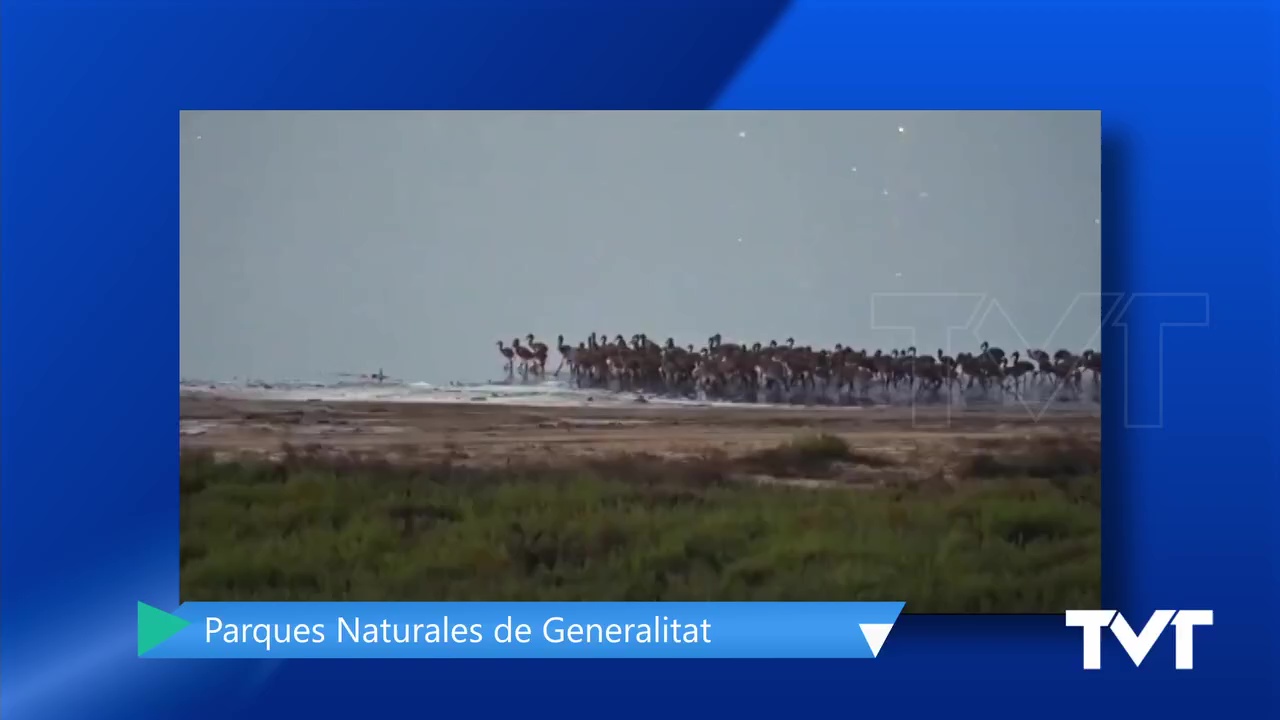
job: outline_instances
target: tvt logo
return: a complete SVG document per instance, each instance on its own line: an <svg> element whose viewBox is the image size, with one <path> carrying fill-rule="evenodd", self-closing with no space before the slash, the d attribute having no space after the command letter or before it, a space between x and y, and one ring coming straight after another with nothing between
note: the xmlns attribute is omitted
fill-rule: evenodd
<svg viewBox="0 0 1280 720"><path fill-rule="evenodd" d="M1066 626L1083 628L1083 669L1096 671L1101 665L1101 629L1108 626L1135 665L1139 666L1169 624L1175 626L1175 668L1181 670L1193 669L1193 627L1213 624L1213 612L1209 610L1156 610L1140 633L1136 634L1122 615L1114 610L1068 610L1066 614Z"/></svg>

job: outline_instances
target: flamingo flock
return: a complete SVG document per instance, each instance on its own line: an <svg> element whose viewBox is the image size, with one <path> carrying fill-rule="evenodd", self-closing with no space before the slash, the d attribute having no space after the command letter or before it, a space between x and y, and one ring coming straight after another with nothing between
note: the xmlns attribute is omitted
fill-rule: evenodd
<svg viewBox="0 0 1280 720"><path fill-rule="evenodd" d="M796 345L794 339L753 344L724 342L720 334L711 336L703 347L681 346L669 337L662 345L639 333L629 338L594 333L575 346L559 336L553 348L530 335L497 344L509 378L546 378L548 361L553 350L560 358L551 375L558 377L567 370L569 382L576 387L656 395L752 402L800 402L816 404L858 404L904 397L939 400L956 396L979 398L1042 396L1049 392L1062 399L1082 399L1087 385L1095 391L1101 384L1102 355L1096 350L1048 352L1039 348L1009 353L983 342L974 352L919 354L916 349L870 350L837 344L831 349Z"/></svg>

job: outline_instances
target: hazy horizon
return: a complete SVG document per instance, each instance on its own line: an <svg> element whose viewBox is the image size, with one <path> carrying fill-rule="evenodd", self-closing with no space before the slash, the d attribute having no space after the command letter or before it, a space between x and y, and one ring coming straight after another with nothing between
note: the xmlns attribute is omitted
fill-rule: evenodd
<svg viewBox="0 0 1280 720"><path fill-rule="evenodd" d="M389 376L436 383L492 379L504 375L495 343L532 333L551 345L560 333L575 345L593 331L701 346L712 333L734 340L899 349L913 343L909 333L889 327L919 326L914 343L923 352L976 349L980 338L1007 349L1098 346L1100 271L1100 114L1096 112L201 112L183 112L180 123L181 185L181 374L184 378L302 380L383 369ZM992 297L1000 306L977 331L945 331L988 309ZM873 294L920 294L882 298L872 319Z"/></svg>

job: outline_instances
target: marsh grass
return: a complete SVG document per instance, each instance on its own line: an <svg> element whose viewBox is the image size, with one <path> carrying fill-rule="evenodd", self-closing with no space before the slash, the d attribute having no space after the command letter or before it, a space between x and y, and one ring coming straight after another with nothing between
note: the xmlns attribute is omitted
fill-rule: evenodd
<svg viewBox="0 0 1280 720"><path fill-rule="evenodd" d="M521 464L497 468L471 467L446 460L395 464L376 458L290 450L283 459L218 461L208 454L184 452L181 462L181 592L183 600L907 600L907 612L1056 612L1100 603L1100 493L1097 469L1064 461L1057 445L984 460L969 460L962 483L905 485L887 488L810 490L739 481L741 471L813 476L837 465L885 464L886 458L863 456L832 436L810 436L740 459L717 454L681 460L644 456L621 456L563 464Z"/></svg>
<svg viewBox="0 0 1280 720"><path fill-rule="evenodd" d="M744 467L776 477L828 477L835 473L841 465L856 465L879 468L888 466L892 462L884 458L854 450L840 437L828 434L801 435L779 446L750 453L739 461Z"/></svg>

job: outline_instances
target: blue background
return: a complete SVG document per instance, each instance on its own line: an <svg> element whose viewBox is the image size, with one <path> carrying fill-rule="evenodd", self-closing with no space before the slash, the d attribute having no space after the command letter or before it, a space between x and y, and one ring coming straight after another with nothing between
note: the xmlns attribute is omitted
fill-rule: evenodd
<svg viewBox="0 0 1280 720"><path fill-rule="evenodd" d="M226 717L384 714L700 715L911 712L1081 716L1224 711L1261 717L1276 671L1277 5L1259 2L4 2L0 25L0 609L3 717ZM1215 626L1196 631L1196 671L1174 673L1171 632L1137 669L1104 637L1103 670L1081 671L1079 629L1066 628L1062 617L903 617L876 661L435 661L149 662L136 659L134 628L138 599L166 609L177 606L178 109L187 108L1089 108L1103 110L1105 290L1209 293L1212 318L1201 302L1165 297L1136 302L1120 319L1128 323L1128 372L1110 374L1105 398L1104 598L1137 623L1158 607L1215 610ZM1105 333L1109 368L1125 368L1125 329ZM1159 413L1160 323L1205 323L1164 333L1162 418ZM1125 429L1124 394L1130 393L1132 420L1162 429Z"/></svg>

